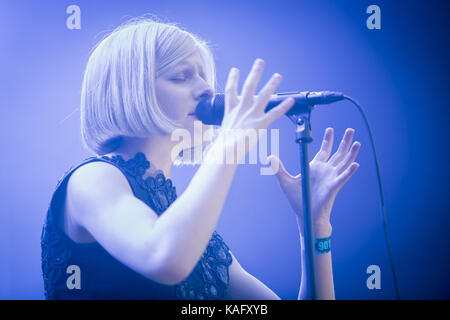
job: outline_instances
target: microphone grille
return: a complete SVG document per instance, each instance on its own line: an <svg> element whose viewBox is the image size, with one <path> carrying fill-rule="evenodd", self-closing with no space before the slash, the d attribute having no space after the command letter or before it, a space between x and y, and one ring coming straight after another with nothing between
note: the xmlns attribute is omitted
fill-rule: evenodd
<svg viewBox="0 0 450 320"><path fill-rule="evenodd" d="M223 119L224 113L224 106L225 98L224 94L217 94L217 95L203 99L199 102L196 108L195 113L198 119L205 124L210 125L221 125Z"/></svg>
<svg viewBox="0 0 450 320"><path fill-rule="evenodd" d="M225 106L225 95L223 94L217 94L214 96L213 103L214 108L216 108L220 106Z"/></svg>

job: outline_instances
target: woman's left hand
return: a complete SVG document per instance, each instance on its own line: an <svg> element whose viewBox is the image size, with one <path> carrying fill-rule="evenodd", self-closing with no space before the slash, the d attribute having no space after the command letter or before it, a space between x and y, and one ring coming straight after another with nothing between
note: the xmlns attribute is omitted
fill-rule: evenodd
<svg viewBox="0 0 450 320"><path fill-rule="evenodd" d="M354 129L349 128L345 132L337 151L330 157L333 144L334 132L333 128L327 128L325 132L321 147L319 151L310 163L311 208L313 224L314 228L330 229L331 233L330 215L335 198L338 192L356 171L359 165L355 160L361 145L358 141L351 144L354 134ZM287 172L279 158L274 155L269 155L268 160L279 181L281 187L288 199L290 204L297 216L299 223L303 222L302 213L302 198L301 175L293 176Z"/></svg>

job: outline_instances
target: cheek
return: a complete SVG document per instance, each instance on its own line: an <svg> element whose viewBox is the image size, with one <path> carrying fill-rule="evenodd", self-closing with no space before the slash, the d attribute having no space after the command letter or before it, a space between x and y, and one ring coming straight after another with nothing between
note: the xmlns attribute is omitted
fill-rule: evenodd
<svg viewBox="0 0 450 320"><path fill-rule="evenodd" d="M156 97L159 104L164 114L171 119L176 121L184 119L186 116L186 112L183 107L183 101L186 101L181 92L177 94L176 90L165 87L163 88L156 86Z"/></svg>

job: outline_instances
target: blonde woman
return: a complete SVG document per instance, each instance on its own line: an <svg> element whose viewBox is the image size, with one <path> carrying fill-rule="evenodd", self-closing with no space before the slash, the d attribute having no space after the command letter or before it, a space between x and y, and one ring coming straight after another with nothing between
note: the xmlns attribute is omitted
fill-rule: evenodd
<svg viewBox="0 0 450 320"><path fill-rule="evenodd" d="M200 99L214 95L216 82L213 56L206 42L176 25L139 17L120 26L98 44L91 54L84 73L81 96L81 133L84 146L95 155L73 167L61 178L51 199L42 233L42 267L46 299L280 299L275 293L243 268L215 229L238 164L253 145L247 145L232 163L225 158L244 138L228 134L236 129L264 129L288 111L294 102L287 100L265 114L264 109L282 79L275 73L259 92L254 92L264 69L264 60L256 59L240 92L238 86L240 71L234 67L230 70L225 91L225 111L221 127L203 126L216 134L210 143L199 142L183 154L200 151L204 158L185 191L178 196L170 178L172 165L188 160L173 157L173 150L178 142L170 138L175 129L193 133L195 118L193 112ZM311 179L314 225L316 237L325 238L331 236L330 212L337 192L359 167L354 161L360 145L356 142L350 147L354 131L348 128L336 153L330 157L334 131L330 128L326 131L321 149L311 163ZM302 240L300 185L300 177L288 174L277 157L271 155L270 159L283 190L296 214ZM330 251L315 256L319 299L334 299L331 256ZM299 299L305 297L305 281L301 281Z"/></svg>

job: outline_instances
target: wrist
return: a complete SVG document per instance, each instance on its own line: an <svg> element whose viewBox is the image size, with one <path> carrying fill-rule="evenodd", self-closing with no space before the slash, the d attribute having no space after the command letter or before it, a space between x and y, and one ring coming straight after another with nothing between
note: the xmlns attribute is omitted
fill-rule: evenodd
<svg viewBox="0 0 450 320"><path fill-rule="evenodd" d="M314 236L316 238L323 238L331 236L332 232L332 227L330 222L328 221L314 221L312 225ZM300 233L303 238L304 235L304 230L303 221L301 217L296 216L299 228Z"/></svg>
<svg viewBox="0 0 450 320"><path fill-rule="evenodd" d="M315 222L313 225L314 232L315 238L323 238L330 237L332 233L332 227L330 222Z"/></svg>
<svg viewBox="0 0 450 320"><path fill-rule="evenodd" d="M331 248L331 236L323 238L316 237L314 240L314 248L315 254L324 254L330 252Z"/></svg>

